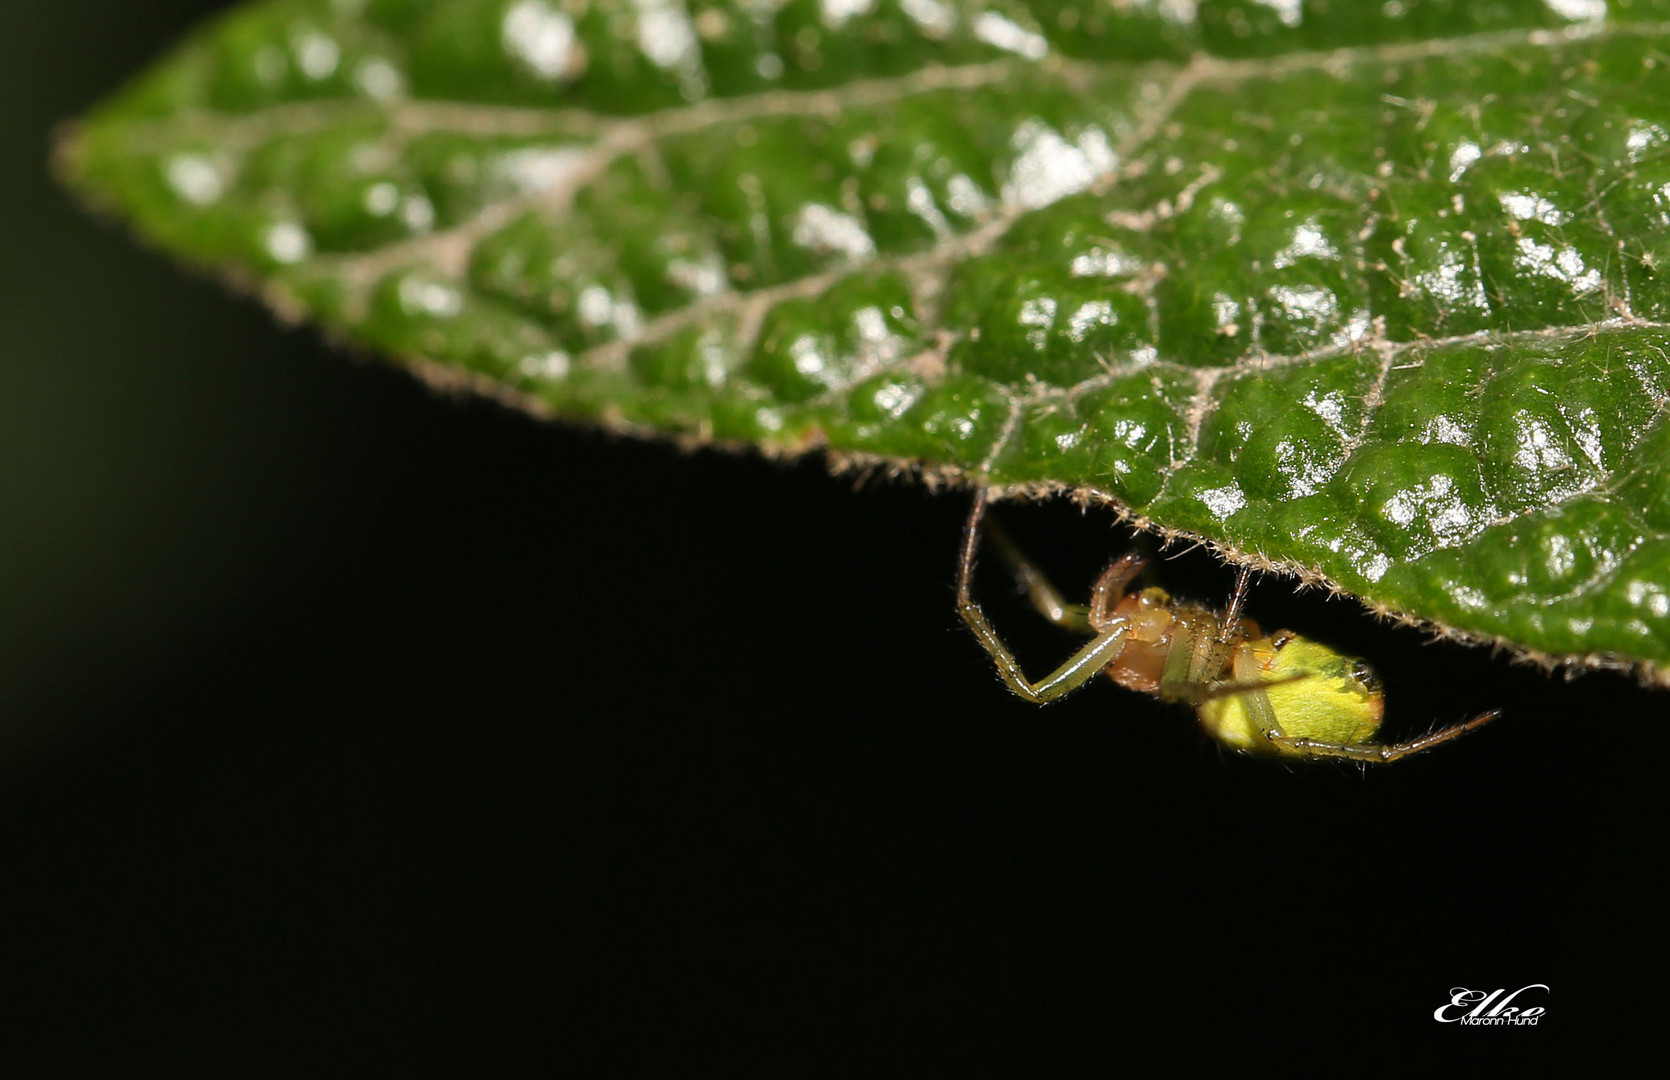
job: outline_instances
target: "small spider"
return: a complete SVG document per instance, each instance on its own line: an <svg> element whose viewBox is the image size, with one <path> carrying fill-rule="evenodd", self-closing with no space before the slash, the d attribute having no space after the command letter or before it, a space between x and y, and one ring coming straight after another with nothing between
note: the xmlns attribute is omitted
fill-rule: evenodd
<svg viewBox="0 0 1670 1080"><path fill-rule="evenodd" d="M1048 703L1078 688L1103 670L1120 686L1192 706L1207 732L1234 751L1290 758L1332 757L1368 762L1391 762L1455 738L1496 718L1496 709L1413 740L1392 744L1374 743L1385 710L1382 685L1367 663L1285 630L1267 635L1241 614L1250 572L1242 566L1225 613L1175 600L1158 587L1129 593L1128 588L1147 560L1128 554L1109 566L1095 584L1089 606L1067 605L1038 569L993 525L988 536L1042 616L1056 624L1094 637L1057 670L1036 683L1028 680L971 595L971 582L986 504L985 491L977 493L965 530L958 575L958 611L995 662L1001 679L1019 696L1036 703Z"/></svg>

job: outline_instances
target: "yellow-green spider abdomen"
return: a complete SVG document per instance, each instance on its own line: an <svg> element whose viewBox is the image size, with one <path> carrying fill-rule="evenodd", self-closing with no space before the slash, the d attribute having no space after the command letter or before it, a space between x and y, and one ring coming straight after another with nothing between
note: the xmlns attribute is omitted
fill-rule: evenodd
<svg viewBox="0 0 1670 1080"><path fill-rule="evenodd" d="M1197 711L1202 722L1214 736L1235 749L1256 753L1297 754L1291 747L1269 740L1271 734L1335 745L1357 745L1371 741L1383 720L1384 700L1381 684L1365 661L1338 652L1322 644L1286 631L1245 643L1236 650L1232 665L1233 691L1201 703Z"/></svg>

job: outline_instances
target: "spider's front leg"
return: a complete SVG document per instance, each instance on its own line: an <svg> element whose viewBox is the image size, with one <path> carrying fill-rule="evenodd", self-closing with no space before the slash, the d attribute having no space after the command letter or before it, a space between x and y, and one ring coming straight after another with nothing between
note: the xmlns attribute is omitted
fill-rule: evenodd
<svg viewBox="0 0 1670 1080"><path fill-rule="evenodd" d="M1127 628L1123 621L1109 621L1092 640L1055 671L1038 682L1030 681L972 596L972 578L987 498L983 489L977 492L965 529L958 571L958 612L991 657L1003 681L1018 695L1037 704L1052 701L1083 685L1115 660L1123 650ZM1083 609L1063 604L1055 590L1005 537L999 540L1000 550L1041 612L1052 621L1068 626L1088 625Z"/></svg>
<svg viewBox="0 0 1670 1080"><path fill-rule="evenodd" d="M984 523L985 538L996 551L1040 615L1057 626L1089 635L1095 633L1091 609L1084 605L1068 603L1038 567L1018 548L996 521Z"/></svg>

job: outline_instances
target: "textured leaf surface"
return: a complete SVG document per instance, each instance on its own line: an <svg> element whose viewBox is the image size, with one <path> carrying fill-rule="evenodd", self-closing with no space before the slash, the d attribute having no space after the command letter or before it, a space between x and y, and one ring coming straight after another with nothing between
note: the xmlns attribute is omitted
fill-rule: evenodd
<svg viewBox="0 0 1670 1080"><path fill-rule="evenodd" d="M1662 680L1670 655L1670 145L1670 0L1490 0L1486 2L835 0L746 3L649 0L267 0L213 24L84 124L64 155L73 182L170 251L257 287L278 307L434 373L451 373L542 412L700 440L875 455L1008 486L1059 486L1116 500L1138 517L1335 583L1377 605L1537 652L1635 664Z"/></svg>

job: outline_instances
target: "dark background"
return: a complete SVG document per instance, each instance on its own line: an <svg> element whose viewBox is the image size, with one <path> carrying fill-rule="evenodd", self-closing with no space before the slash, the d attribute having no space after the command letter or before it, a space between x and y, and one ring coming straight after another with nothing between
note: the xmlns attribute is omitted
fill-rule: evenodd
<svg viewBox="0 0 1670 1080"><path fill-rule="evenodd" d="M1179 711L1100 683L1042 713L1006 693L952 610L952 563L966 497L743 457L696 454L528 420L492 404L436 396L390 365L338 353L83 214L45 176L49 135L220 3L63 0L4 5L0 20L0 240L0 982L21 1000L0 1014L0 1066L14 1076L635 1073L657 1063L773 1064L787 1073L1087 1075L1160 1059L1181 1074L1231 1062L1299 1071L1501 1073L1580 1045L1596 1075L1646 1041L1663 994L1661 778L1666 698L1611 676L1555 681L1479 651L1432 645L1274 580L1255 590L1253 614L1349 645L1382 667L1400 735L1501 705L1502 721L1441 751L1389 768L1287 767L1225 756ZM1008 511L1013 529L1076 595L1127 537L1061 504ZM1550 985L1538 1028L1466 1029L1432 1020L1453 987L1513 988ZM1037 674L1072 646L986 581L994 616ZM1198 552L1163 568L1175 591L1221 597L1230 577Z"/></svg>

